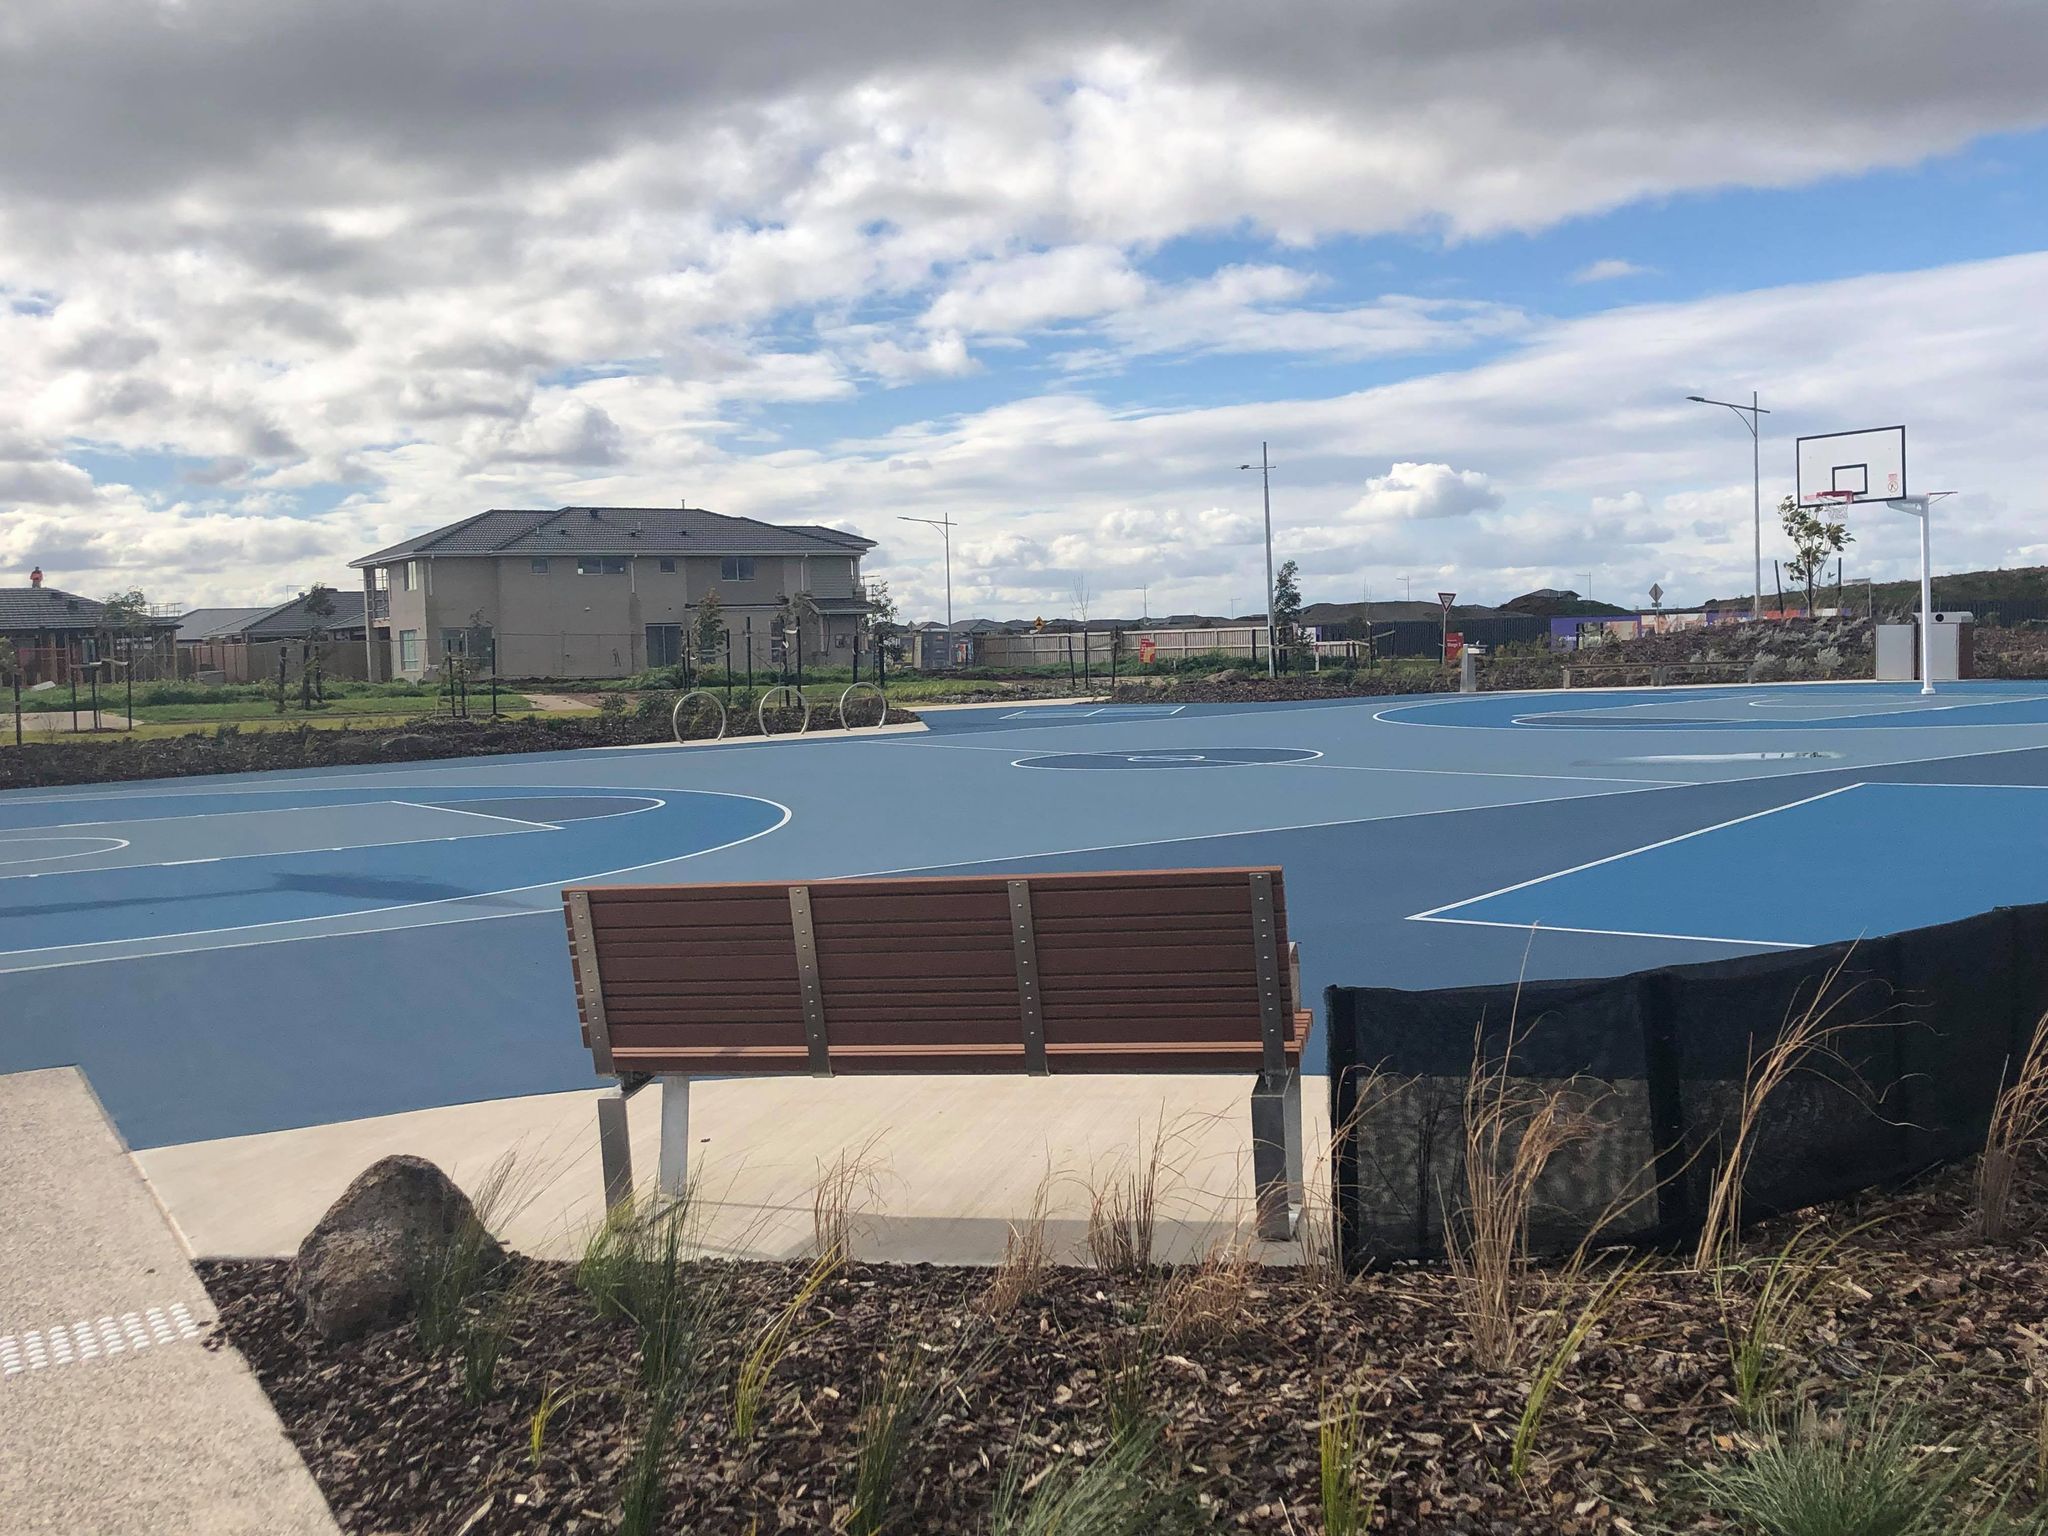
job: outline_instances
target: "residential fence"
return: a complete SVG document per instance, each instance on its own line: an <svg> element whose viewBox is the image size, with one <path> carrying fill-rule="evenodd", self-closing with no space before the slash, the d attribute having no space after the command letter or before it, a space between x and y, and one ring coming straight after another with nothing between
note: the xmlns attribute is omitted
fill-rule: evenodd
<svg viewBox="0 0 2048 1536"><path fill-rule="evenodd" d="M1475 1060L1500 1063L1511 1096L1559 1092L1598 1129L1557 1155L1542 1177L1529 1237L1536 1252L1566 1252L1593 1233L1603 1242L1668 1242L1700 1232L1713 1180L1735 1142L1748 1072L1791 1022L1818 1007L1835 1033L1768 1097L1751 1134L1741 1211L1756 1218L1888 1183L1980 1149L2002 1080L2023 1055L2048 1002L2048 904L2010 909L1879 939L1590 980L1421 991L1333 986L1326 994L1336 1194L1343 1250L1352 1264L1444 1256L1446 1227L1464 1210L1467 1094Z"/></svg>
<svg viewBox="0 0 2048 1536"><path fill-rule="evenodd" d="M252 642L200 641L180 645L178 675L183 679L216 681L226 684L267 683L277 680L282 658L288 680L296 682L306 664L306 643L298 641ZM329 640L321 646L320 667L325 676L334 680L363 681L368 675L364 641L359 638Z"/></svg>

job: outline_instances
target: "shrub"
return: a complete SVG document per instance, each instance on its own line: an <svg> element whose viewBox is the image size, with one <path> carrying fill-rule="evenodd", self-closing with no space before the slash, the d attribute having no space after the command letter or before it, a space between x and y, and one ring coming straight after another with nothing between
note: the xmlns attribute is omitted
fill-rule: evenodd
<svg viewBox="0 0 2048 1536"><path fill-rule="evenodd" d="M1377 1446L1366 1441L1363 1416L1356 1397L1330 1398L1325 1400L1318 1424L1319 1493L1325 1536L1363 1536L1372 1526L1380 1489L1369 1475L1365 1464Z"/></svg>
<svg viewBox="0 0 2048 1536"><path fill-rule="evenodd" d="M797 1320L840 1266L840 1256L834 1251L819 1255L799 1288L775 1317L760 1330L738 1369L734 1385L732 1417L733 1438L743 1443L752 1439L768 1381L794 1339Z"/></svg>
<svg viewBox="0 0 2048 1536"><path fill-rule="evenodd" d="M2020 1164L2029 1147L2038 1143L2048 1129L2048 1014L2037 1022L2032 1040L2016 1075L2002 1090L1996 1102L1977 1176L1978 1223L1987 1241L2002 1241L2009 1229L2012 1198Z"/></svg>
<svg viewBox="0 0 2048 1536"><path fill-rule="evenodd" d="M1086 1247L1094 1266L1108 1273L1132 1276L1145 1274L1152 1265L1157 1223L1159 1191L1167 1164L1168 1129L1163 1122L1158 1126L1146 1157L1138 1168L1119 1168L1090 1187L1090 1206L1086 1229Z"/></svg>
<svg viewBox="0 0 2048 1536"><path fill-rule="evenodd" d="M1997 1520L2005 1500L2000 1494L1979 1494L1972 1485L1989 1470L1986 1456L1975 1445L1928 1445L1926 1429L1912 1413L1867 1410L1852 1419L1828 1422L1806 1412L1741 1463L1703 1470L1696 1478L1711 1505L1735 1517L1742 1530L1764 1536L1949 1536L1981 1522Z"/></svg>
<svg viewBox="0 0 2048 1536"><path fill-rule="evenodd" d="M1149 1427L1112 1440L1097 1458L1079 1466L1070 1461L1056 1464L1030 1490L1021 1468L1014 1459L1001 1484L991 1514L990 1536L1142 1536L1195 1530L1200 1509L1188 1490L1177 1480L1156 1429Z"/></svg>
<svg viewBox="0 0 2048 1536"><path fill-rule="evenodd" d="M1473 1059L1463 1098L1465 1200L1460 1209L1445 1214L1445 1253L1457 1287L1476 1359L1483 1368L1501 1370L1511 1363L1518 1344L1527 1276L1526 1239L1539 1181L1557 1153L1591 1136L1594 1127L1581 1086L1571 1082L1544 1088L1534 1088L1512 1077L1512 1055L1522 1036L1513 1017L1499 1057L1487 1056L1482 1023L1475 1031Z"/></svg>
<svg viewBox="0 0 2048 1536"><path fill-rule="evenodd" d="M414 1294L416 1298L415 1330L422 1347L436 1355L461 1342L469 1325L472 1303L490 1289L499 1278L493 1267L494 1243L488 1227L506 1203L515 1165L509 1156L493 1164L484 1177L459 1228L445 1240L415 1255Z"/></svg>

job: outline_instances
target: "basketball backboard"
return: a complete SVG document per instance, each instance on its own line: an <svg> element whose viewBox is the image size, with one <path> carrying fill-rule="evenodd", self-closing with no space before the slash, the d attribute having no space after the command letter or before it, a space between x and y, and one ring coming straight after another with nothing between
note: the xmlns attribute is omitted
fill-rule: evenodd
<svg viewBox="0 0 2048 1536"><path fill-rule="evenodd" d="M1800 437L1797 441L1797 502L1806 508L1843 502L1883 502L1908 496L1904 426L1896 426Z"/></svg>

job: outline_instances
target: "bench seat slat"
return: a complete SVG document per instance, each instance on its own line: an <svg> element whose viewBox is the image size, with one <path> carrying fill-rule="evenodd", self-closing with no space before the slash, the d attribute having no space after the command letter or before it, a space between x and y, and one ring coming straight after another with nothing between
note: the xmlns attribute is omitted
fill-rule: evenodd
<svg viewBox="0 0 2048 1536"><path fill-rule="evenodd" d="M718 1020L684 1023L671 1019L643 1021L627 1017L609 1020L614 1052L629 1054L645 1048L651 1050L805 1044L801 1018L773 1024ZM929 1050L959 1045L1015 1045L1019 1033L1009 1019L907 1018L899 1016L869 1019L834 1018L832 1047L899 1045ZM1232 1046L1256 1052L1240 1020L1184 1018L1172 1021L1118 1020L1094 1023L1083 1032L1070 1035L1049 1022L1045 1037L1049 1049L1187 1042Z"/></svg>
<svg viewBox="0 0 2048 1536"><path fill-rule="evenodd" d="M1259 1045L1195 1042L1095 1043L1059 1046L1048 1040L1047 1056L1055 1071L1142 1072L1168 1061L1174 1071L1256 1071L1260 1060ZM856 1073L927 1072L1021 1072L1025 1053L1020 1043L952 1046L927 1050L894 1046L849 1046L843 1050L834 1043L834 1072ZM808 1047L801 1044L720 1048L636 1048L619 1053L620 1070L713 1074L758 1071L799 1074L808 1068ZM1308 1015L1298 1015L1289 1057L1296 1060Z"/></svg>

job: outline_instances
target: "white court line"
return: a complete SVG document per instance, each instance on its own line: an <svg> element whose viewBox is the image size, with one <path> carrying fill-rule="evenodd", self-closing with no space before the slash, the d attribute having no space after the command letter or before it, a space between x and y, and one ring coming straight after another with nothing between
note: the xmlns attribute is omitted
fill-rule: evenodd
<svg viewBox="0 0 2048 1536"><path fill-rule="evenodd" d="M376 803L402 805L429 811L443 811L511 825L530 830L561 831L561 827L554 824L473 811L454 806L438 806L403 800L390 800ZM634 813L620 812L613 815ZM586 818L596 820L605 818ZM652 807L640 807L644 810Z"/></svg>
<svg viewBox="0 0 2048 1536"><path fill-rule="evenodd" d="M0 959L120 945L142 945L320 923L334 924L356 919L483 901L571 884L593 882L719 852L774 833L788 824L794 814L788 806L765 797L729 791L671 790L671 794L704 795L752 801L775 808L782 813L776 824L723 844L609 870L542 881L521 886L342 913L170 933L101 940L0 952ZM134 959L162 958L181 951L135 950L127 953L0 967L0 975ZM387 930L377 928L298 935L207 946L208 950L249 947L304 938L343 937ZM547 907L514 913L495 913L450 921L476 921L494 918L550 915Z"/></svg>
<svg viewBox="0 0 2048 1536"><path fill-rule="evenodd" d="M1703 685L1674 690L1678 697L1583 711L1558 711L1510 718L1506 724L1468 724L1446 725L1426 720L1397 718L1400 711L1442 708L1488 698L1583 697L1584 690L1517 690L1491 694L1453 695L1434 697L1412 696L1376 709L1371 718L1383 724L1441 730L1512 730L1554 716L1579 713L1619 714L1622 710L1677 705L1686 697L1716 688L1756 687L1756 685ZM1987 694L1942 705L1870 710L1861 715L1833 716L1812 723L1824 726L1835 718L1876 718L1970 708L1989 708L2040 701L2048 695ZM1942 730L2022 729L2035 722L1939 723ZM1669 730L1742 727L1745 723L1739 718L1669 724ZM1768 686L1798 688L1878 685L1852 682L1788 683ZM1550 727L1553 731L1613 729L1596 724ZM1708 702L1733 697L1726 693L1709 693ZM1981 755L1936 753L1934 757Z"/></svg>
<svg viewBox="0 0 2048 1536"><path fill-rule="evenodd" d="M1700 781L1652 779L1620 776L1592 776L1364 765L1296 760L1272 765L1315 767L1364 772L1409 774L1450 777L1471 777L1558 782L1615 783L1668 787L1691 787Z"/></svg>
<svg viewBox="0 0 2048 1536"><path fill-rule="evenodd" d="M1672 934L1658 932L1570 926L1537 921L1523 923L1480 919L1416 915L1406 920L1461 926L1481 926L1523 932L1561 933L1731 945L1745 947L1795 949L1812 947L1802 942L1734 938L1689 934Z"/></svg>
<svg viewBox="0 0 2048 1536"><path fill-rule="evenodd" d="M1595 859L1410 915L1409 921L1439 919L1441 914L1660 848L1670 846L1734 826L1821 801L1865 786L1859 781L1797 800L1767 808ZM1520 928L1526 924L1503 924Z"/></svg>
<svg viewBox="0 0 2048 1536"><path fill-rule="evenodd" d="M1119 759L1140 770L1163 770L1177 769L1191 762L1219 768L1247 768L1303 765L1323 756L1320 750L1290 747L1278 749L1309 754L1302 758L1239 762L1211 761L1201 752L1186 749L1176 756L1170 749L1100 749L1089 751L1048 749L1013 759L1009 766L1026 769L1061 771L1089 771L1071 769L1070 765L1041 761L1036 759L1082 757ZM1203 749L1224 752L1240 750L1273 750L1269 748L1225 748Z"/></svg>
<svg viewBox="0 0 2048 1536"><path fill-rule="evenodd" d="M1968 783L1948 781L1881 781L1858 786L1876 789L1893 789L1936 788L1966 790L1976 790L1981 789L2038 791L2048 790L2048 785L2034 784Z"/></svg>
<svg viewBox="0 0 2048 1536"><path fill-rule="evenodd" d="M316 808L301 806L251 808L242 810L181 813L167 816L111 818L71 823L40 824L20 830L51 831L101 826L122 826L184 820L208 820L230 816L253 816L301 813ZM378 805L394 803L413 804L386 800L368 800L357 803L363 805ZM46 802L0 802L0 810L8 803L50 803Z"/></svg>
<svg viewBox="0 0 2048 1536"><path fill-rule="evenodd" d="M462 841L473 837L506 836L535 831L562 831L560 826L461 810L462 815L506 824L513 830L455 835L436 833L387 838L359 844L255 850L239 853L164 860L94 865L87 868L0 874L0 880L92 875L209 864L259 858L290 858L319 853L335 853L438 842ZM139 819L145 822L212 819L237 815L278 814L293 811L318 813L335 807L298 806L267 811L229 812ZM644 799L647 803L626 811L615 811L580 820L593 822L636 814L661 807L665 801L642 794L620 794L614 798ZM352 803L339 809L400 805L432 812L455 809L399 800L371 800ZM133 845L128 840L107 839L120 845L116 848L91 851L95 854L112 853ZM73 825L128 825L132 822L73 823ZM11 841L0 831L0 849ZM94 943L128 942L120 940L102 940ZM13 951L0 953L27 953L40 951ZM91 853L64 857L90 857Z"/></svg>
<svg viewBox="0 0 2048 1536"><path fill-rule="evenodd" d="M13 837L0 832L0 851L25 843L50 842L92 842L110 845L66 854L33 855L27 858L10 860L0 860L0 870L11 869L21 864L55 862L117 852L131 845L128 840L109 836L89 836L57 837L35 836ZM10 874L0 874L0 879L26 877Z"/></svg>

